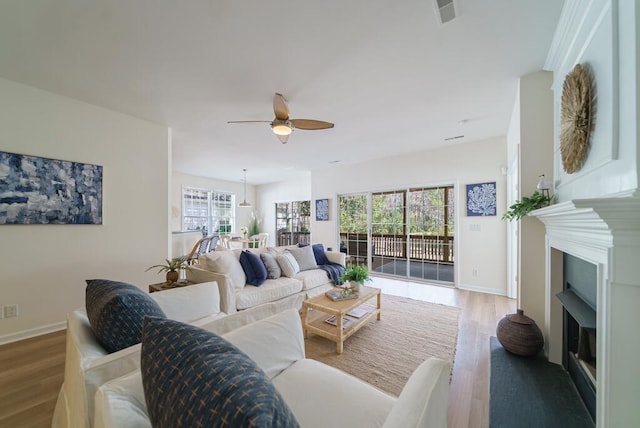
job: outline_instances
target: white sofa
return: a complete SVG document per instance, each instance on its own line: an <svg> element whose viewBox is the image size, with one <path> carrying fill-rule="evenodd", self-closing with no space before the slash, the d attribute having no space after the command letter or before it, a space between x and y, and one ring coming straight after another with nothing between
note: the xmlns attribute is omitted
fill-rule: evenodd
<svg viewBox="0 0 640 428"><path fill-rule="evenodd" d="M396 427L400 428L419 427L446 427L447 406L451 365L447 362L434 358L428 359L415 370L397 399L360 380L339 370L319 362L305 358L304 341L300 319L297 311L290 309L227 333L222 336L250 356L266 374L291 410L301 427ZM96 428L134 428L151 427L147 412L141 374L138 370L129 374L106 383L97 390L95 413Z"/></svg>
<svg viewBox="0 0 640 428"><path fill-rule="evenodd" d="M91 329L85 308L72 311L67 317L66 352L64 381L57 402L51 427L87 428L93 426L94 404L93 398L98 387L110 380L140 368L140 344L136 345L108 354L98 342ZM218 286L214 281L190 286L171 289L150 294L162 309L168 318L201 326L212 324L218 324L216 328L221 331L229 330L275 313L277 309L275 306L267 306L230 317L220 310L220 295Z"/></svg>
<svg viewBox="0 0 640 428"><path fill-rule="evenodd" d="M280 303L286 306L291 306L300 308L304 299L323 293L333 288L334 284L325 271L319 268L300 271L293 277L282 276L276 279L267 279L260 287L248 284L239 261L240 254L243 250L236 249L232 250L221 249L200 256L197 264L190 266L186 273L187 279L197 283L211 281L216 281L220 288L221 300L221 309L228 313L246 309L268 303ZM346 258L345 253L326 251L324 253L329 262L338 264L344 267ZM300 250L298 246L283 246L253 249L247 250L258 255L269 250L282 253L289 249ZM235 256L235 260L226 260L231 253Z"/></svg>

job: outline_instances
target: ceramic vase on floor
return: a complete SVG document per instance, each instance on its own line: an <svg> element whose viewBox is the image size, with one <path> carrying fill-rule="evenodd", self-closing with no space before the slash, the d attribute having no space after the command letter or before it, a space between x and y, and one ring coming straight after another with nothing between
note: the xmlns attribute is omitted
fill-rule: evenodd
<svg viewBox="0 0 640 428"><path fill-rule="evenodd" d="M518 309L516 314L509 314L499 321L496 332L498 340L507 351L520 356L532 356L540 352L544 345L544 338L540 329L537 325L534 320L524 314L522 309Z"/></svg>

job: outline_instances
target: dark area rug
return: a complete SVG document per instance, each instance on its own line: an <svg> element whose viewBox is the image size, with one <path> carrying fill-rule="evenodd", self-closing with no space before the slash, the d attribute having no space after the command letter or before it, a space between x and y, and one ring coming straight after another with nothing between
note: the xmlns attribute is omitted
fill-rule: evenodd
<svg viewBox="0 0 640 428"><path fill-rule="evenodd" d="M517 356L506 351L495 337L490 337L491 355L490 380L490 428L553 428L570 428L595 427L567 372L562 366L548 362L542 355L528 358Z"/></svg>

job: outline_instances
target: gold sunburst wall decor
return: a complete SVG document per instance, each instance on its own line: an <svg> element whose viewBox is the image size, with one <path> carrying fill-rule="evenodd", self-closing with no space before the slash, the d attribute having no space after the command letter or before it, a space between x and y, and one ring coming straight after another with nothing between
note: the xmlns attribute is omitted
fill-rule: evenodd
<svg viewBox="0 0 640 428"><path fill-rule="evenodd" d="M561 103L560 136L560 148L563 167L566 172L571 174L580 170L586 160L590 146L590 136L592 129L594 106L593 95L594 91L590 74L586 66L577 63L564 79Z"/></svg>

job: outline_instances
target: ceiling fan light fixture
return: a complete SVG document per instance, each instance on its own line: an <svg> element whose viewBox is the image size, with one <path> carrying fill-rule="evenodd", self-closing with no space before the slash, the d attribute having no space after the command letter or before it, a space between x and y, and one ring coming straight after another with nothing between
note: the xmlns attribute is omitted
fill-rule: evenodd
<svg viewBox="0 0 640 428"><path fill-rule="evenodd" d="M271 124L273 132L277 135L279 135L286 136L291 134L293 129L291 123L287 120L280 120L276 119Z"/></svg>

